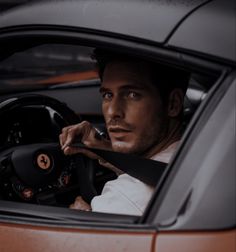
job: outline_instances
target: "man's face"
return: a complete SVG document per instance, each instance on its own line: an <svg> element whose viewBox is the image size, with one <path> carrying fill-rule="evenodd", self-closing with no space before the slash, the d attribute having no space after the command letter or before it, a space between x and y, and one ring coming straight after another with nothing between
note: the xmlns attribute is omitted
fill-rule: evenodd
<svg viewBox="0 0 236 252"><path fill-rule="evenodd" d="M166 115L157 88L152 85L150 81L148 67L144 63L126 62L110 62L106 67L103 77L102 85L100 91L103 97L102 108L109 136L111 140L113 150L117 152L142 154L160 142L165 133Z"/></svg>

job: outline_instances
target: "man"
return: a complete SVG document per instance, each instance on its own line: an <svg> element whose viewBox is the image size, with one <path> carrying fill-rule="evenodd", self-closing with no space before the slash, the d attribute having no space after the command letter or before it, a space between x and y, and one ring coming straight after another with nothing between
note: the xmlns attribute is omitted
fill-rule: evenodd
<svg viewBox="0 0 236 252"><path fill-rule="evenodd" d="M88 122L84 122L64 128L60 137L60 142L63 150L66 155L70 155L76 153L82 153L91 158L98 159L100 163L109 166L113 169L116 169L97 156L97 155L87 150L79 148L71 147L71 144L78 135L82 142L89 147L107 149L119 152L136 154L148 158L168 163L177 146L181 136L182 130L182 118L184 94L188 83L188 74L182 71L162 66L136 58L123 55L97 51L95 54L98 64L100 77L102 82L100 90L102 97L102 109L109 138L99 139L96 136L96 129ZM77 197L71 208L77 209L120 214L142 215L149 200L152 195L153 188L134 178L127 174L123 174L118 171L118 175L117 179L107 182L104 187L101 195L93 198L90 207L81 197Z"/></svg>

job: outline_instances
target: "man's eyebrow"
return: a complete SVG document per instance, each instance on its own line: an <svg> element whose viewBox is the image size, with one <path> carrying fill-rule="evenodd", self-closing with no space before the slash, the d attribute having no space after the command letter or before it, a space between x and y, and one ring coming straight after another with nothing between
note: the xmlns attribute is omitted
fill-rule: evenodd
<svg viewBox="0 0 236 252"><path fill-rule="evenodd" d="M108 88L100 87L99 92L102 93L110 91Z"/></svg>
<svg viewBox="0 0 236 252"><path fill-rule="evenodd" d="M119 88L121 90L126 90L130 89L135 90L145 90L145 89L144 85L138 85L126 84L128 85L124 85ZM100 93L112 91L108 88L102 87L101 87L99 90Z"/></svg>

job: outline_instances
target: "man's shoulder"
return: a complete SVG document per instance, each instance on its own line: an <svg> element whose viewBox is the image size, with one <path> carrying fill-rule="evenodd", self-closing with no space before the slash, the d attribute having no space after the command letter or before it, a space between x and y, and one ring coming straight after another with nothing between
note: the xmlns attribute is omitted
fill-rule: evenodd
<svg viewBox="0 0 236 252"><path fill-rule="evenodd" d="M107 182L104 187L101 195L95 197L92 201L92 207L93 211L120 213L128 214L141 215L143 212L148 202L151 197L153 192L153 188L136 179L132 177L127 174L122 174L117 177L117 179Z"/></svg>

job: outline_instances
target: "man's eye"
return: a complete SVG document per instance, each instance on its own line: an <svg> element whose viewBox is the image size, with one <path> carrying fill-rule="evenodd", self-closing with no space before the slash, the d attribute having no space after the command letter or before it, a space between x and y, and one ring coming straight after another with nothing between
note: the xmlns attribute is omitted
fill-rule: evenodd
<svg viewBox="0 0 236 252"><path fill-rule="evenodd" d="M140 98L140 94L136 93L137 92L130 91L127 96L129 97L127 98L135 99L139 99Z"/></svg>
<svg viewBox="0 0 236 252"><path fill-rule="evenodd" d="M105 100L111 100L112 98L112 93L108 92L102 94L102 98Z"/></svg>

